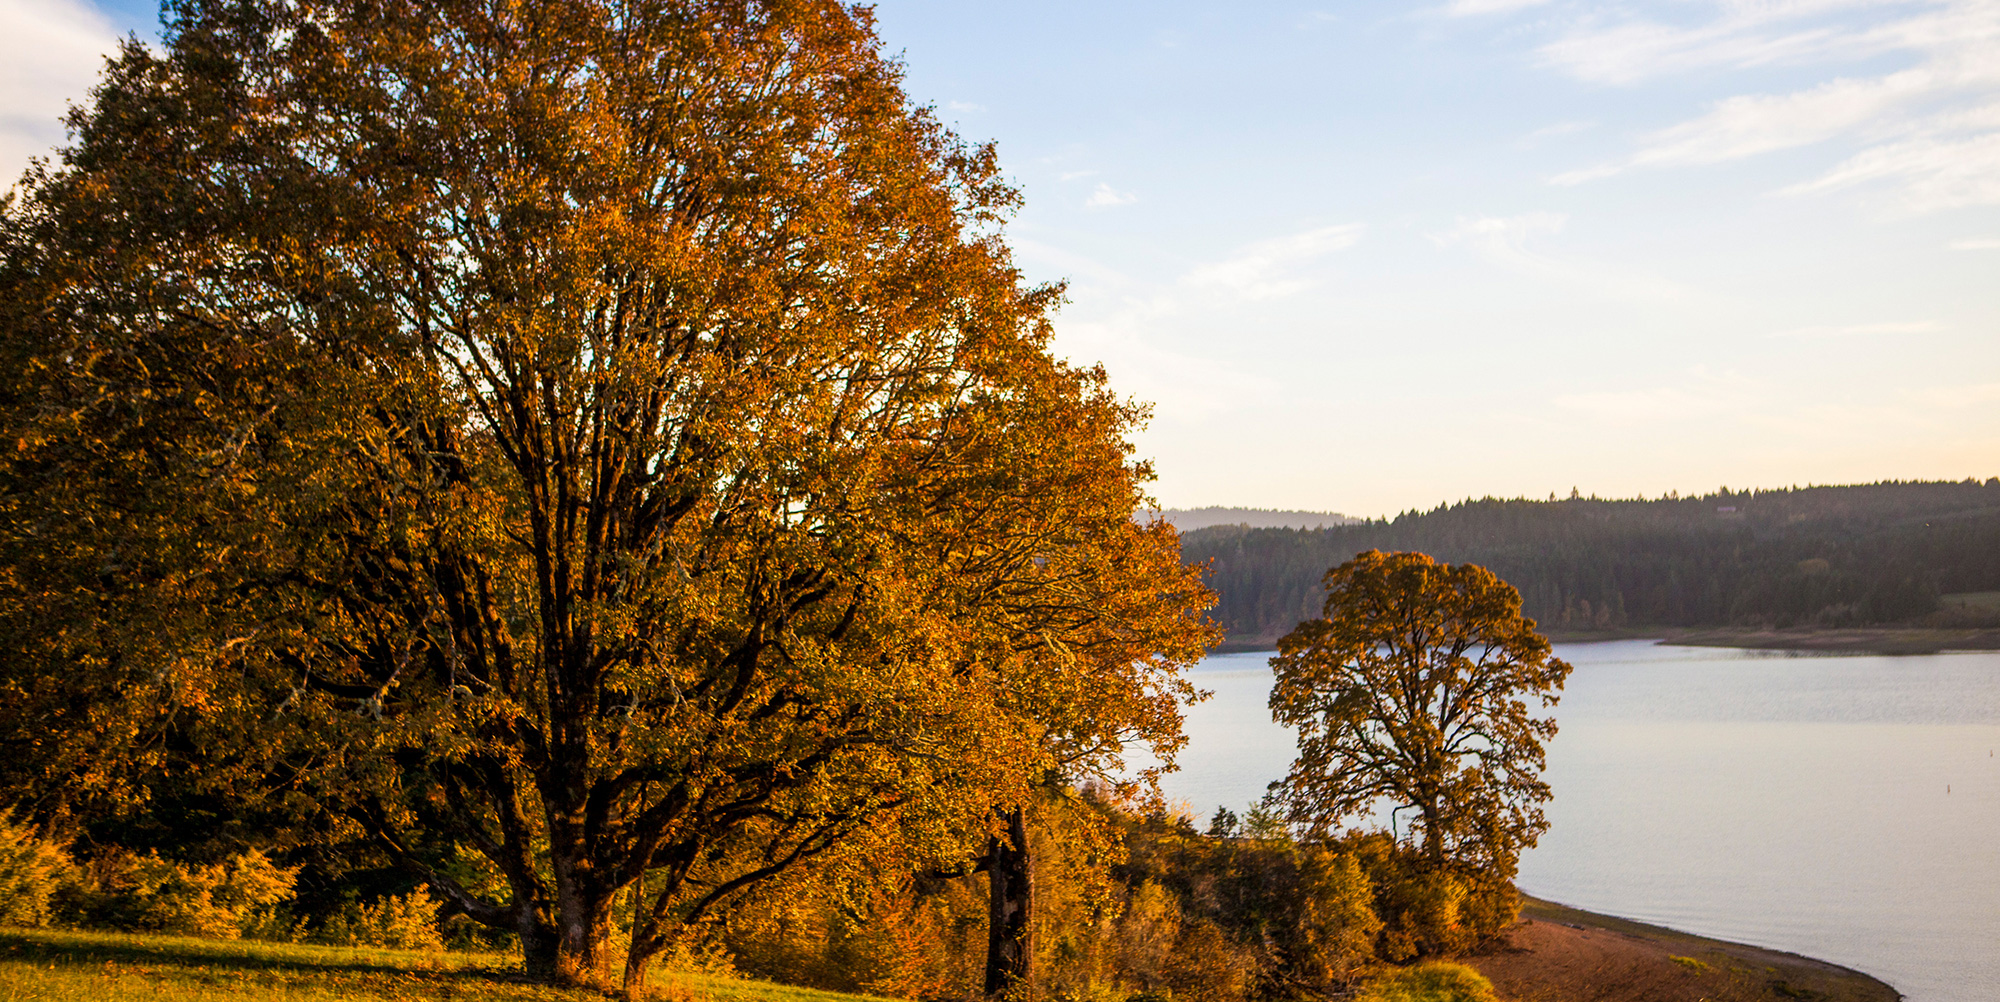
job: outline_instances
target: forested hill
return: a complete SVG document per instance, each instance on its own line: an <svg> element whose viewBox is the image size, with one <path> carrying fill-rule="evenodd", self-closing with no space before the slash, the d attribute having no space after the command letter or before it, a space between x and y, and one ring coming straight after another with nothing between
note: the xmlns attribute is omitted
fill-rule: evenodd
<svg viewBox="0 0 2000 1002"><path fill-rule="evenodd" d="M1209 564L1208 581L1221 597L1214 613L1234 643L1269 642L1320 611L1323 571L1367 549L1422 551L1444 561L1481 563L1521 590L1526 612L1546 629L1566 632L1648 626L1849 626L1926 621L1934 625L1981 625L1992 613L1939 605L1940 594L2000 591L2000 478L1979 482L1887 482L1869 485L1738 492L1647 500L1477 500L1350 526L1305 530L1217 526L1183 533L1184 560Z"/></svg>
<svg viewBox="0 0 2000 1002"><path fill-rule="evenodd" d="M1337 513L1227 507L1207 507L1194 509L1167 509L1148 514L1156 514L1183 532L1215 526L1225 525L1261 528L1322 528L1360 523L1365 520Z"/></svg>

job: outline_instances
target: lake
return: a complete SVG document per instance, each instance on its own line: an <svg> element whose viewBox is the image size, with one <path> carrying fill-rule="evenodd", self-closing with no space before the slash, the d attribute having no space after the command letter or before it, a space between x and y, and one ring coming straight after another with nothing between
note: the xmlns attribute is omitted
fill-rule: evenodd
<svg viewBox="0 0 2000 1002"><path fill-rule="evenodd" d="M2000 733L2000 651L1894 657L1809 655L1619 641L1557 646L1576 668L1555 714L1562 731L1548 746L1551 829L1523 859L1517 883L1528 893L1562 903L1720 938L1801 953L1859 969L1887 981L1914 1002L2000 999ZM1285 773L1295 749L1291 732L1270 722L1268 652L1211 656L1192 675L1214 698L1189 709L1182 765L1162 786L1205 818L1218 805L1240 810Z"/></svg>

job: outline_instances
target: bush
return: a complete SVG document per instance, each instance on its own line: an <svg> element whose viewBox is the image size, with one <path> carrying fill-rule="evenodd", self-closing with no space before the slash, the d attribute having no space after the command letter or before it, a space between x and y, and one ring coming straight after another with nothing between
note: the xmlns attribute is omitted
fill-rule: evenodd
<svg viewBox="0 0 2000 1002"><path fill-rule="evenodd" d="M70 879L74 864L64 850L39 838L30 826L16 823L0 814L0 925L42 926L51 918L51 900L63 884Z"/></svg>
<svg viewBox="0 0 2000 1002"><path fill-rule="evenodd" d="M1297 986L1313 990L1352 982L1372 963L1376 942L1383 925L1374 908L1374 886L1353 854L1335 852L1322 847L1302 847L1294 852L1299 874L1296 894L1292 895L1282 913L1287 919L1271 930L1284 958L1283 979Z"/></svg>
<svg viewBox="0 0 2000 1002"><path fill-rule="evenodd" d="M141 857L121 850L106 853L76 868L74 877L56 892L53 910L64 922L78 926L235 939L252 925L265 925L272 909L291 894L297 870L280 868L259 850L234 855L219 864L190 866L164 859L152 851Z"/></svg>
<svg viewBox="0 0 2000 1002"><path fill-rule="evenodd" d="M387 948L432 951L442 951L445 943L437 921L438 904L422 886L404 895L386 895L372 904L349 903L343 910L329 918L313 938L334 945L383 947Z"/></svg>
<svg viewBox="0 0 2000 1002"><path fill-rule="evenodd" d="M1266 834L1253 836L1205 837L1159 819L1128 819L1126 879L1137 882L1122 926L1129 926L1158 906L1146 894L1153 885L1172 890L1177 922L1194 929L1208 923L1215 932L1211 946L1196 952L1172 941L1158 962L1161 974L1149 981L1128 966L1144 954L1135 941L1124 944L1128 982L1142 988L1165 982L1180 996L1199 984L1209 997L1279 997L1325 995L1351 984L1372 968L1380 923L1375 914L1376 891L1365 863L1348 843L1297 844L1252 811L1250 827ZM1248 972L1241 980L1227 970Z"/></svg>
<svg viewBox="0 0 2000 1002"><path fill-rule="evenodd" d="M1512 924L1518 913L1518 895L1509 883L1465 866L1438 870L1416 850L1392 842L1386 834L1376 833L1348 841L1375 890L1374 910L1381 923L1375 952L1383 959L1398 964L1422 957L1450 956L1464 951Z"/></svg>
<svg viewBox="0 0 2000 1002"><path fill-rule="evenodd" d="M1474 969L1463 965L1445 962L1428 962L1394 972L1366 986L1356 997L1355 1002L1499 1002L1492 984Z"/></svg>

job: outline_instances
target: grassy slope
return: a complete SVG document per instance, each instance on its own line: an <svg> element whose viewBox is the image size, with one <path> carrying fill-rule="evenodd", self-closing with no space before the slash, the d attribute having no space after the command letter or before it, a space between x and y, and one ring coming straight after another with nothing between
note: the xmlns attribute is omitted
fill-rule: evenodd
<svg viewBox="0 0 2000 1002"><path fill-rule="evenodd" d="M593 1002L605 993L532 984L520 978L515 957L507 954L449 954L47 930L0 930L0 1002L240 1002L253 999L292 1002L422 1002L463 999L469 1002ZM1492 980L1503 998L1519 1002L1759 1002L1895 1002L1895 990L1863 974L1803 957L1722 942L1528 899L1521 924L1493 948L1463 959ZM857 996L730 978L660 972L653 978L659 998L721 1002L888 1002Z"/></svg>
<svg viewBox="0 0 2000 1002"><path fill-rule="evenodd" d="M291 1002L428 1002L447 998L499 1002L581 1002L606 997L594 991L558 989L521 980L514 957L503 954L428 954L406 951L39 930L0 930L0 1002L233 1002L270 999ZM746 980L659 972L653 979L663 998L696 996L721 1002L862 1002L868 998Z"/></svg>

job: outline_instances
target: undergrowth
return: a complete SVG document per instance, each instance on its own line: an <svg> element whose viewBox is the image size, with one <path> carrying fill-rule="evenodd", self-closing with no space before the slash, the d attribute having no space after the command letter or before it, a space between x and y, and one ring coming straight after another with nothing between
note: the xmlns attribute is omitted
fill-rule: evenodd
<svg viewBox="0 0 2000 1002"><path fill-rule="evenodd" d="M610 997L595 990L558 988L528 981L520 975L517 958L508 954L457 953L34 929L0 931L0 1002L246 1002L253 999L300 1002L429 1002L436 999L490 1002L583 1002ZM654 976L653 996L671 1002L860 1002L864 997L723 977L660 971Z"/></svg>

